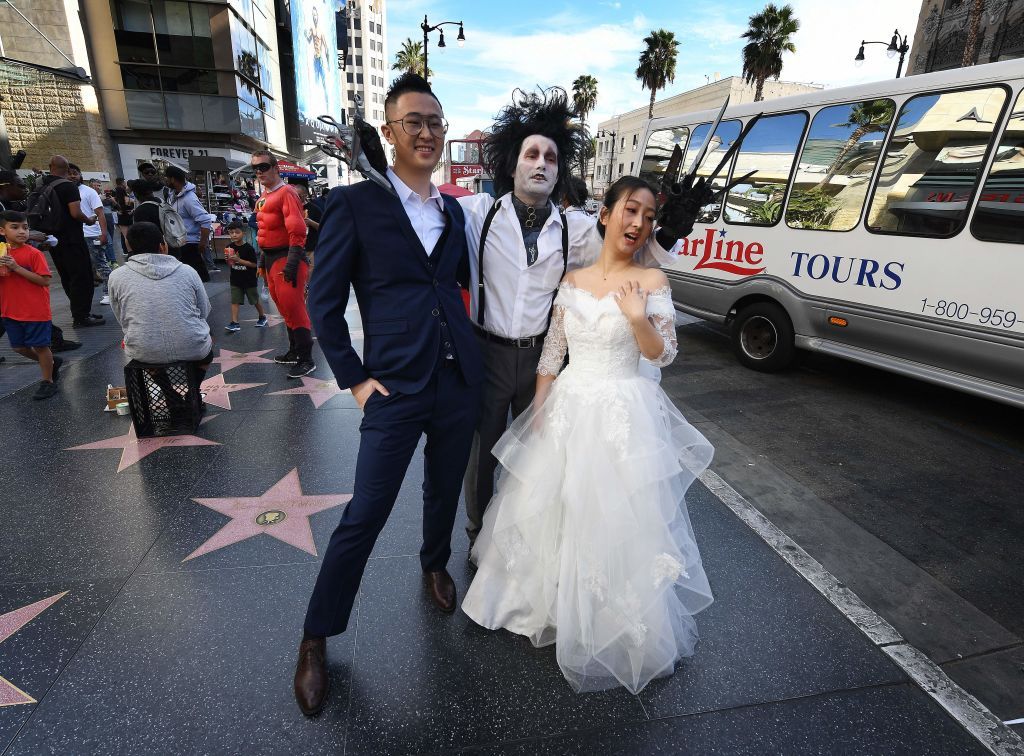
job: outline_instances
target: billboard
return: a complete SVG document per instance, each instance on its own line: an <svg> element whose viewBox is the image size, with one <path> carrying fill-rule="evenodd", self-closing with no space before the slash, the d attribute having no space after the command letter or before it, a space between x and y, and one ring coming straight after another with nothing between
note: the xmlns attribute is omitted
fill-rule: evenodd
<svg viewBox="0 0 1024 756"><path fill-rule="evenodd" d="M313 131L328 133L332 130L317 120L319 115L329 115L340 121L343 108L341 75L337 63L336 13L344 4L344 0L291 0L291 21L298 117L301 137L309 139Z"/></svg>

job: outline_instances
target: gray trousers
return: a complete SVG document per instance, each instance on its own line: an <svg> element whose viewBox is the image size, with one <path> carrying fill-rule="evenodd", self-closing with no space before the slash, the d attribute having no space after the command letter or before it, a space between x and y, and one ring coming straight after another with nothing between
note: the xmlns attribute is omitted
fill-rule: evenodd
<svg viewBox="0 0 1024 756"><path fill-rule="evenodd" d="M510 419L514 419L529 407L535 395L536 372L542 349L542 339L533 347L521 348L485 340L477 335L485 367L479 418L464 482L464 493L468 518L467 533L472 544L481 528L484 512L494 493L495 475L498 462L491 451L509 425Z"/></svg>

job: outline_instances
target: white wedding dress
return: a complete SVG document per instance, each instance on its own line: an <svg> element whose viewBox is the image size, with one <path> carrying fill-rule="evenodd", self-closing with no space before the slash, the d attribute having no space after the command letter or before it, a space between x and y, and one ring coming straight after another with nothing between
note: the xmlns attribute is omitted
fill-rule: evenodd
<svg viewBox="0 0 1024 756"><path fill-rule="evenodd" d="M529 637L536 647L555 643L558 665L576 691L599 690L621 685L636 694L653 678L670 675L680 657L692 655L698 638L693 615L713 602L684 501L686 490L711 461L714 448L679 412L657 383L639 374L640 351L631 327L611 295L600 299L565 282L560 286L538 369L540 374L559 375L543 404L520 415L492 451L503 466L495 497L488 507L472 554L479 568L461 607L480 626L505 629ZM667 286L649 294L646 310L664 339L664 355L651 361L657 368L670 364L676 355L675 313ZM567 350L571 361L560 373Z"/></svg>

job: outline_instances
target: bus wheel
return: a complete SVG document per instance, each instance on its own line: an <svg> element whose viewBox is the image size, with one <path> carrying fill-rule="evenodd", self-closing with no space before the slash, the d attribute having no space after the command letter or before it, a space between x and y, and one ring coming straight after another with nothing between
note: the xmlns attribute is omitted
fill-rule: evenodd
<svg viewBox="0 0 1024 756"><path fill-rule="evenodd" d="M791 365L795 356L794 331L791 321L784 309L778 305L770 302L757 302L746 307L739 312L731 325L731 334L734 350L739 360L745 367L762 372L775 372L786 368Z"/></svg>

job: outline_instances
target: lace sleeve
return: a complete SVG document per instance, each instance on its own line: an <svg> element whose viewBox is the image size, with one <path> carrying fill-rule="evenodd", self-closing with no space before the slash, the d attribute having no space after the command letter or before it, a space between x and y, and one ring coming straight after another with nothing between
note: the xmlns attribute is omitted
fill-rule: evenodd
<svg viewBox="0 0 1024 756"><path fill-rule="evenodd" d="M568 349L564 326L564 320L565 306L555 304L549 329L545 338L536 374L543 375L557 376L561 370Z"/></svg>
<svg viewBox="0 0 1024 756"><path fill-rule="evenodd" d="M671 291L668 286L649 293L647 312L652 323L663 339L664 347L662 354L655 358L647 360L654 366L660 368L665 367L672 363L677 355L678 345L675 327L675 311L671 297Z"/></svg>

